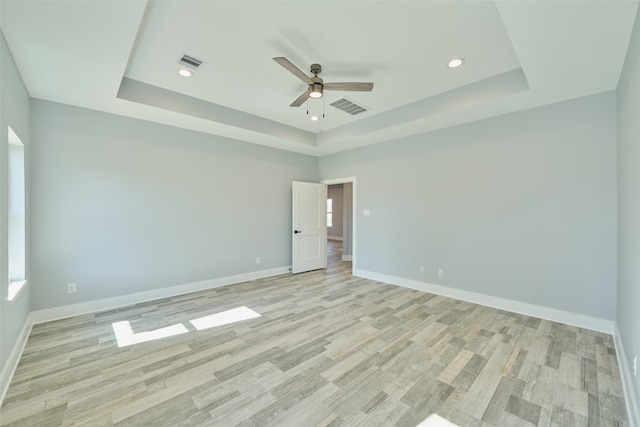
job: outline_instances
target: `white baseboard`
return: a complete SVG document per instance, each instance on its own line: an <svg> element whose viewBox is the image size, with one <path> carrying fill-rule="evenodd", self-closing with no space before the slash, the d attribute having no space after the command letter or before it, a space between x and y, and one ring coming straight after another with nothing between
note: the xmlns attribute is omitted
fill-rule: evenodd
<svg viewBox="0 0 640 427"><path fill-rule="evenodd" d="M339 241L343 241L343 237L339 236L327 236L327 239L330 240Z"/></svg>
<svg viewBox="0 0 640 427"><path fill-rule="evenodd" d="M615 328L614 339L617 358L620 369L620 373L629 423L630 427L640 427L640 413L639 400L635 393L633 382L631 369L627 361L630 359L625 350L621 337L617 322L616 321Z"/></svg>
<svg viewBox="0 0 640 427"><path fill-rule="evenodd" d="M588 329L610 334L614 334L614 321L556 309L488 295L414 280L382 274L354 268L353 275L369 279L444 296L499 309Z"/></svg>
<svg viewBox="0 0 640 427"><path fill-rule="evenodd" d="M2 405L10 384L12 378L18 365L28 339L33 324L29 315L25 323L5 365L4 366L0 375L0 407Z"/></svg>
<svg viewBox="0 0 640 427"><path fill-rule="evenodd" d="M41 323L80 315L108 310L140 303L209 289L258 279L290 273L290 266L264 270L180 285L120 296L57 307L31 312L31 319L33 324Z"/></svg>
<svg viewBox="0 0 640 427"><path fill-rule="evenodd" d="M353 261L353 256L351 255L343 255L342 257L342 261Z"/></svg>

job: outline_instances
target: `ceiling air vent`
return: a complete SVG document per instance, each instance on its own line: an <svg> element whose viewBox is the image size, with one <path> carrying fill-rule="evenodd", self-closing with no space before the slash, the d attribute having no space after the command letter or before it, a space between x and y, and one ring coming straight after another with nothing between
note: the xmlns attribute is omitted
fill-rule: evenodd
<svg viewBox="0 0 640 427"><path fill-rule="evenodd" d="M191 68L198 69L199 66L203 64L203 61L189 55L185 54L179 59L178 63L179 63Z"/></svg>
<svg viewBox="0 0 640 427"><path fill-rule="evenodd" d="M345 98L342 98L330 104L332 106L336 108L346 112L352 115L356 115L361 113L367 111L367 109Z"/></svg>

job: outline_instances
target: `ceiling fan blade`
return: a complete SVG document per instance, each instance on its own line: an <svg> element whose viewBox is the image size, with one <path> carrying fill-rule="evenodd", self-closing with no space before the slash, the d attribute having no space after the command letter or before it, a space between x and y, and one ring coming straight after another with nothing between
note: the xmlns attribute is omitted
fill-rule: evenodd
<svg viewBox="0 0 640 427"><path fill-rule="evenodd" d="M322 86L326 90L332 90L353 91L372 91L373 87L373 83L355 82L343 82L339 83L326 83Z"/></svg>
<svg viewBox="0 0 640 427"><path fill-rule="evenodd" d="M312 84L313 82L305 73L284 57L275 57L274 60L290 72L299 78L299 79L308 84Z"/></svg>
<svg viewBox="0 0 640 427"><path fill-rule="evenodd" d="M297 107L301 106L304 102L308 100L310 91L308 90L301 95L294 101L289 105L292 107Z"/></svg>

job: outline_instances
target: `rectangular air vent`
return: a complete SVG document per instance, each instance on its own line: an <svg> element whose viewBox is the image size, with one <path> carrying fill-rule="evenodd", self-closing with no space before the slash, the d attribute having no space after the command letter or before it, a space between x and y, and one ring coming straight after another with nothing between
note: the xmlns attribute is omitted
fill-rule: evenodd
<svg viewBox="0 0 640 427"><path fill-rule="evenodd" d="M345 98L342 98L330 104L332 106L336 108L346 112L352 115L356 115L369 110Z"/></svg>
<svg viewBox="0 0 640 427"><path fill-rule="evenodd" d="M179 61L178 62L189 67L197 69L199 66L203 64L203 61L189 55L185 54L179 59Z"/></svg>

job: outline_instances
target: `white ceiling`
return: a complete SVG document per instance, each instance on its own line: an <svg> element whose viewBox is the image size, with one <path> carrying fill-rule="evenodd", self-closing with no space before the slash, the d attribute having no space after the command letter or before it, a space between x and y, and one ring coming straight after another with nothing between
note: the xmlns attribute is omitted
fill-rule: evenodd
<svg viewBox="0 0 640 427"><path fill-rule="evenodd" d="M638 5L638 0L442 1L218 1L122 0L65 1L0 0L0 24L29 93L33 97L152 121L312 155L322 155L506 113L615 89L621 72ZM288 105L306 90L306 85L271 59L283 55L307 73L311 63L321 63L324 82L362 81L375 83L373 92L325 92L324 100L312 100L295 109ZM177 75L178 59L185 53L206 61L189 80ZM328 105L343 96L370 109L355 117ZM447 60L460 56L466 58L463 68L448 70ZM307 108L312 112L325 112L325 118L315 123L308 119Z"/></svg>

